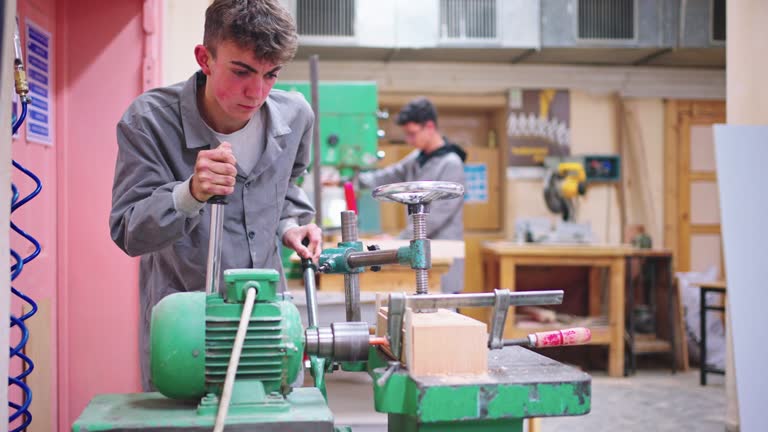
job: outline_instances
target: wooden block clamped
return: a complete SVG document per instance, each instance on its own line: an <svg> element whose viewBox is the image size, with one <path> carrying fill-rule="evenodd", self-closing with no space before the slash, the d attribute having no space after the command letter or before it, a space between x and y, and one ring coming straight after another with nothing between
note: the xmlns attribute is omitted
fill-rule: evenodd
<svg viewBox="0 0 768 432"><path fill-rule="evenodd" d="M406 311L404 322L405 336L403 349L405 364L411 375L416 376L465 374L486 374L488 368L487 327L485 323L445 309L440 309L435 313L415 313L410 310Z"/></svg>
<svg viewBox="0 0 768 432"><path fill-rule="evenodd" d="M403 344L400 359L412 375L417 376L464 374L482 374L487 372L488 349L487 344L488 336L486 323L442 308L433 313L413 313L409 308L404 316L402 340ZM376 337L387 336L387 307L380 307L377 314Z"/></svg>

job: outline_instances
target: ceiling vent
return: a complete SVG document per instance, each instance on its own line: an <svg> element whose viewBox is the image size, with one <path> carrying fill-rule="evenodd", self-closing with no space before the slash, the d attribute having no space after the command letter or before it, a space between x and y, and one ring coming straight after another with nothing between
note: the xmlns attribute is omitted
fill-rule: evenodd
<svg viewBox="0 0 768 432"><path fill-rule="evenodd" d="M355 12L355 0L297 0L296 9L298 32L300 36L323 37L351 37L355 36L354 22Z"/></svg>
<svg viewBox="0 0 768 432"><path fill-rule="evenodd" d="M635 0L578 0L578 39L595 40L630 40L635 39L635 17L636 13Z"/></svg>
<svg viewBox="0 0 768 432"><path fill-rule="evenodd" d="M498 37L497 12L497 0L440 0L439 10L440 22L440 40L445 41L496 41Z"/></svg>

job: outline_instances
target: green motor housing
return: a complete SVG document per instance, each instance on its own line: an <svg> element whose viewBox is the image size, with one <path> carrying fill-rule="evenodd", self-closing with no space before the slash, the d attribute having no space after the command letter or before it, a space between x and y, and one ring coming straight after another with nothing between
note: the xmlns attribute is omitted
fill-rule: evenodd
<svg viewBox="0 0 768 432"><path fill-rule="evenodd" d="M260 381L266 394L278 392L284 395L289 393L302 365L304 350L303 329L298 308L276 291L280 275L273 269L238 269L225 271L226 299L218 294L207 295L203 292L187 292L168 295L153 308L150 329L152 383L160 393L170 398L184 400L197 400L210 393L220 395L243 308L246 290L255 286L257 294L235 380Z"/></svg>

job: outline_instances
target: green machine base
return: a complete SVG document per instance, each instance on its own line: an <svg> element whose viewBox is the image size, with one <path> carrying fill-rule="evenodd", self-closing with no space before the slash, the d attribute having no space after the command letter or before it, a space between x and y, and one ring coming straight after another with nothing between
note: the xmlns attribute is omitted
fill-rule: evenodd
<svg viewBox="0 0 768 432"><path fill-rule="evenodd" d="M372 353L369 368L374 384L375 410L388 414L388 431L393 432L435 432L440 431L463 432L522 432L524 417L575 416L587 414L591 406L591 377L585 373L521 347L507 347L488 352L488 373L484 375L456 375L448 377L411 377L406 370L396 371L381 385L378 380L386 370L386 364L380 353Z"/></svg>
<svg viewBox="0 0 768 432"><path fill-rule="evenodd" d="M198 402L183 402L169 399L158 393L137 393L135 394L123 394L101 395L94 397L73 426L73 432L110 431L108 432L149 431L155 432L202 431L210 432L214 427L215 415L197 415ZM295 388L286 399L289 405L288 410L276 412L270 409L256 410L246 415L229 414L225 430L229 432L255 431L262 432L334 432L333 415L319 390L315 388Z"/></svg>

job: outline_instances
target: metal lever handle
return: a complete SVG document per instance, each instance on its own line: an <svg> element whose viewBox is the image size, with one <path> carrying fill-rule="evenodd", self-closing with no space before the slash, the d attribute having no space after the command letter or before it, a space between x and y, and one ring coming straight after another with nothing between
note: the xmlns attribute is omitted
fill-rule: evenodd
<svg viewBox="0 0 768 432"><path fill-rule="evenodd" d="M315 272L316 268L311 258L306 258L301 260L302 270L304 283L307 308L307 318L308 328L314 328L318 326L318 312L316 295ZM310 242L306 236L302 241L302 245L308 246Z"/></svg>
<svg viewBox="0 0 768 432"><path fill-rule="evenodd" d="M227 204L226 196L217 195L210 198L208 202L211 204L211 217L206 274L206 294L219 294L219 287L221 271L221 252L224 216L223 213L224 209L223 205Z"/></svg>

